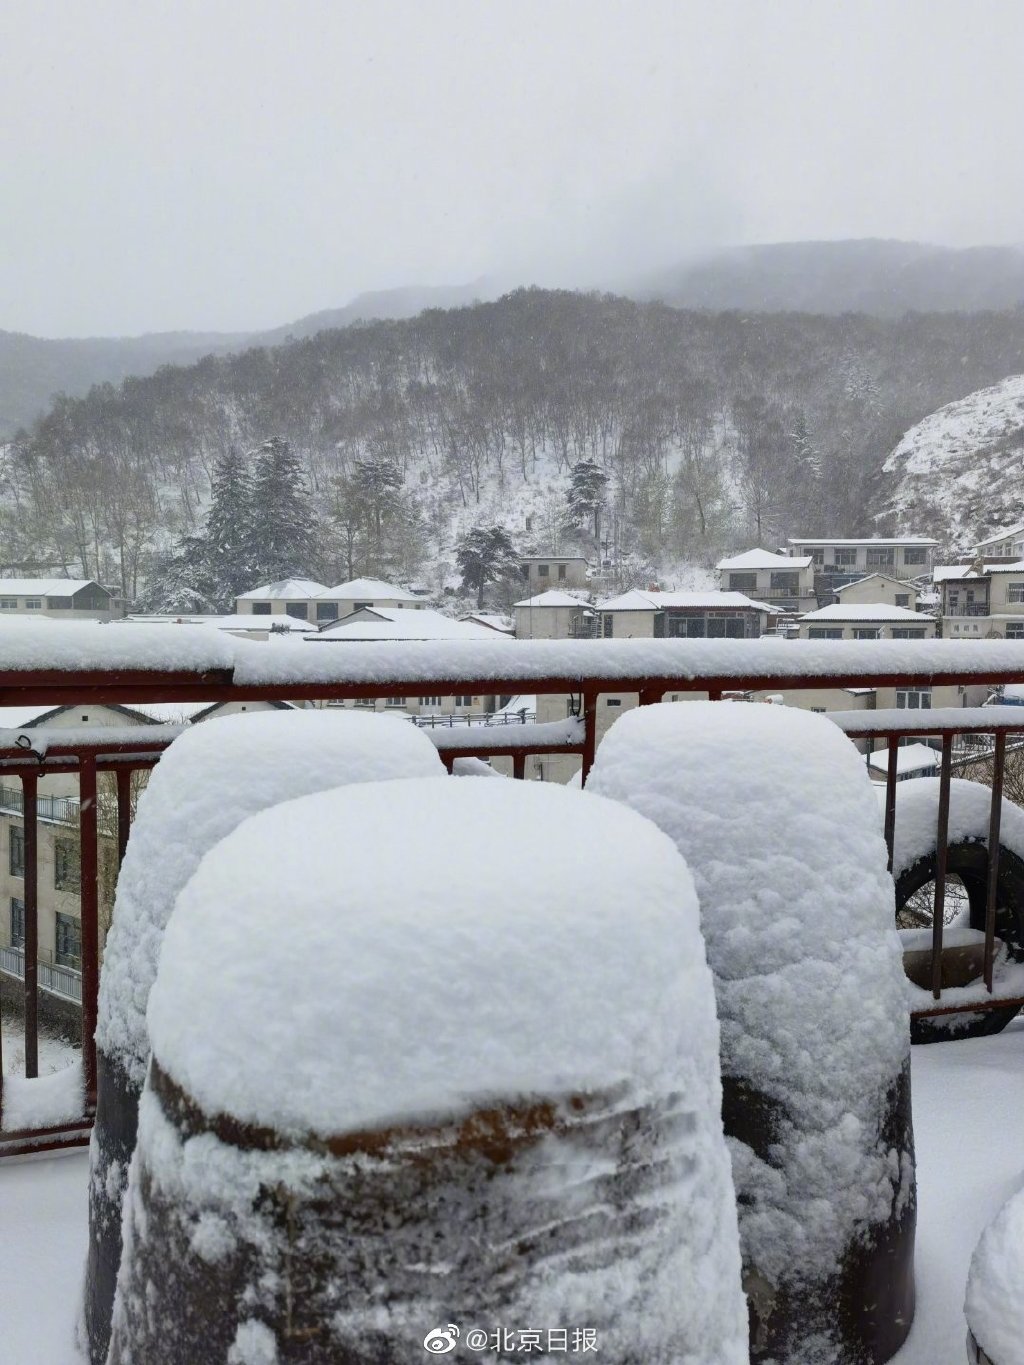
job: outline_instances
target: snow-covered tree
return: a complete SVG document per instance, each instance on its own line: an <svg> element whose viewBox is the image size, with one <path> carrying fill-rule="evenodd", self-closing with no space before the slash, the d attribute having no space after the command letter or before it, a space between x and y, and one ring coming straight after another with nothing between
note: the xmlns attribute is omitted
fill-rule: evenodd
<svg viewBox="0 0 1024 1365"><path fill-rule="evenodd" d="M241 453L233 446L215 464L211 481L212 500L201 539L205 550L206 565L217 610L233 611L236 597L256 585L251 522L251 495L249 466Z"/></svg>
<svg viewBox="0 0 1024 1365"><path fill-rule="evenodd" d="M216 603L214 582L210 573L205 538L198 536L183 536L177 542L173 554L158 571L151 573L146 593L138 604L141 609L160 613L183 614L209 613L219 609Z"/></svg>
<svg viewBox="0 0 1024 1365"><path fill-rule="evenodd" d="M456 546L456 558L466 589L476 591L478 609L483 607L485 586L521 572L518 557L507 531L502 526L474 526Z"/></svg>
<svg viewBox="0 0 1024 1365"><path fill-rule="evenodd" d="M595 461L585 460L575 464L570 473L570 486L567 492L568 514L567 519L571 525L586 525L592 529L595 541L599 541L601 514L605 504L608 476Z"/></svg>
<svg viewBox="0 0 1024 1365"><path fill-rule="evenodd" d="M311 570L316 538L316 517L307 491L305 474L298 458L287 441L280 437L273 437L262 444L255 453L249 533L254 575L261 582L275 581L295 576L308 576Z"/></svg>

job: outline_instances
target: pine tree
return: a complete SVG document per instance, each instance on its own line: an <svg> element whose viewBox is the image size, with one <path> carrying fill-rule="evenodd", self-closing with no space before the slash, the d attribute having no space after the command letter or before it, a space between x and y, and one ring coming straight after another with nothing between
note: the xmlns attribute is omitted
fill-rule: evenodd
<svg viewBox="0 0 1024 1365"><path fill-rule="evenodd" d="M477 591L477 607L483 609L485 587L489 584L519 573L520 565L512 542L504 528L495 525L487 527L479 526L472 528L456 547L456 559L462 574L464 588Z"/></svg>
<svg viewBox="0 0 1024 1365"><path fill-rule="evenodd" d="M599 542L601 514L605 501L608 476L596 462L585 460L574 465L570 473L570 486L567 492L568 518L571 525L587 524L592 527L595 542Z"/></svg>
<svg viewBox="0 0 1024 1365"><path fill-rule="evenodd" d="M256 451L249 523L249 547L254 577L260 582L272 582L295 576L308 576L311 570L316 540L316 517L306 489L305 477L300 462L285 439L274 437L264 442Z"/></svg>
<svg viewBox="0 0 1024 1365"><path fill-rule="evenodd" d="M250 475L247 462L238 450L233 447L215 463L211 483L212 500L202 537L207 570L217 611L233 612L237 595L257 585L254 569Z"/></svg>
<svg viewBox="0 0 1024 1365"><path fill-rule="evenodd" d="M178 540L173 555L158 574L151 575L150 584L140 606L152 612L188 615L209 613L220 609L216 602L213 581L209 571L205 538L197 536L184 536Z"/></svg>

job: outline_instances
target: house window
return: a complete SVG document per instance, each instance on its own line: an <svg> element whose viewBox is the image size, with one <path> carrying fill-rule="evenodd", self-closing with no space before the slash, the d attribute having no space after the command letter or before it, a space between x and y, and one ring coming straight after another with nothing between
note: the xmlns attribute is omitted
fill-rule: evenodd
<svg viewBox="0 0 1024 1365"><path fill-rule="evenodd" d="M877 548L873 549L867 549L867 563L868 567L894 567L895 555L893 548L881 549Z"/></svg>
<svg viewBox="0 0 1024 1365"><path fill-rule="evenodd" d="M1018 621L1016 622L1008 622L1006 628L1006 639L1010 640L1012 639L1017 640L1024 639L1024 622Z"/></svg>
<svg viewBox="0 0 1024 1365"><path fill-rule="evenodd" d="M895 594L895 605L909 610L910 602L910 595L906 593Z"/></svg>
<svg viewBox="0 0 1024 1365"><path fill-rule="evenodd" d="M856 566L857 558L856 550L849 548L838 548L834 550L834 563L836 567L852 567Z"/></svg>
<svg viewBox="0 0 1024 1365"><path fill-rule="evenodd" d="M11 897L10 902L10 946L16 948L23 948L25 943L25 905L23 899Z"/></svg>
<svg viewBox="0 0 1024 1365"><path fill-rule="evenodd" d="M473 696L457 696L455 699L455 704L457 708L472 708Z"/></svg>
<svg viewBox="0 0 1024 1365"><path fill-rule="evenodd" d="M25 603L26 609L33 610L42 609L42 598L26 598Z"/></svg>
<svg viewBox="0 0 1024 1365"><path fill-rule="evenodd" d="M372 601L353 601L353 611L357 611L363 609L370 609L374 605Z"/></svg>
<svg viewBox="0 0 1024 1365"><path fill-rule="evenodd" d="M820 548L807 548L804 552L812 557L813 567L820 568L824 566L824 549Z"/></svg>
<svg viewBox="0 0 1024 1365"><path fill-rule="evenodd" d="M336 620L338 614L337 605L333 603L316 603L316 620L323 621Z"/></svg>
<svg viewBox="0 0 1024 1365"><path fill-rule="evenodd" d="M0 597L0 609L5 610L16 610L18 605L17 598Z"/></svg>
<svg viewBox="0 0 1024 1365"><path fill-rule="evenodd" d="M809 627L807 639L843 639L843 628Z"/></svg>
<svg viewBox="0 0 1024 1365"><path fill-rule="evenodd" d="M930 688L896 690L896 705L898 709L931 709L932 694Z"/></svg>
<svg viewBox="0 0 1024 1365"><path fill-rule="evenodd" d="M70 596L62 597L47 597L47 604L50 610L71 610L73 606L73 601Z"/></svg>
<svg viewBox="0 0 1024 1365"><path fill-rule="evenodd" d="M308 618L308 609L305 603L287 603L285 609L287 615L295 619L306 621Z"/></svg>
<svg viewBox="0 0 1024 1365"><path fill-rule="evenodd" d="M799 594L799 574L788 572L772 572L770 576L770 586L773 591L794 594Z"/></svg>
<svg viewBox="0 0 1024 1365"><path fill-rule="evenodd" d="M923 548L906 548L903 553L904 563L907 565L922 565L926 564L926 550Z"/></svg>
<svg viewBox="0 0 1024 1365"><path fill-rule="evenodd" d="M893 627L891 631L891 639L921 639L925 638L925 629L922 627Z"/></svg>
<svg viewBox="0 0 1024 1365"><path fill-rule="evenodd" d="M426 707L439 708L441 704L441 698L438 696L429 696L427 697L420 697L419 702L421 707Z"/></svg>
<svg viewBox="0 0 1024 1365"><path fill-rule="evenodd" d="M826 714L826 707L815 707L813 706L808 709L813 713L818 714Z"/></svg>
<svg viewBox="0 0 1024 1365"><path fill-rule="evenodd" d="M567 575L567 566L563 564L558 566L558 572L557 576L559 580L565 580Z"/></svg>
<svg viewBox="0 0 1024 1365"><path fill-rule="evenodd" d="M729 578L729 586L730 590L739 591L756 590L757 582L757 578L756 573L730 573Z"/></svg>
<svg viewBox="0 0 1024 1365"><path fill-rule="evenodd" d="M12 825L10 829L9 856L9 874L13 877L24 877L25 859L24 828Z"/></svg>
<svg viewBox="0 0 1024 1365"><path fill-rule="evenodd" d="M1024 583L1010 583L1007 587L1007 599L1008 603L1014 603L1018 604L1024 602Z"/></svg>
<svg viewBox="0 0 1024 1365"><path fill-rule="evenodd" d="M78 918L56 911L55 922L55 960L58 965L72 968L77 970L81 968L81 926Z"/></svg>
<svg viewBox="0 0 1024 1365"><path fill-rule="evenodd" d="M545 564L541 564L537 566L537 573L539 577L549 577L549 565Z"/></svg>
<svg viewBox="0 0 1024 1365"><path fill-rule="evenodd" d="M253 615L271 615L271 602L253 602L251 610Z"/></svg>
<svg viewBox="0 0 1024 1365"><path fill-rule="evenodd" d="M614 634L614 622L613 615L609 613L602 614L602 634L604 638L612 638Z"/></svg>
<svg viewBox="0 0 1024 1365"><path fill-rule="evenodd" d="M73 840L57 838L54 842L54 880L55 890L76 891L80 889L80 863L78 846Z"/></svg>
<svg viewBox="0 0 1024 1365"><path fill-rule="evenodd" d="M396 708L405 706L405 698L400 696L398 697L387 697L385 703L386 707Z"/></svg>
<svg viewBox="0 0 1024 1365"><path fill-rule="evenodd" d="M879 639L879 632L878 628L854 628L853 635L853 639Z"/></svg>
<svg viewBox="0 0 1024 1365"><path fill-rule="evenodd" d="M606 706L611 707L621 707L621 700L614 698L608 698L606 701Z"/></svg>

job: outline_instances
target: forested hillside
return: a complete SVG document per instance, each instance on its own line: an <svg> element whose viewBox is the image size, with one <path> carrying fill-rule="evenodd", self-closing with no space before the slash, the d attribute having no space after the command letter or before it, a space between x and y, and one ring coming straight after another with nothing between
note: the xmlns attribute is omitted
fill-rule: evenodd
<svg viewBox="0 0 1024 1365"><path fill-rule="evenodd" d="M912 315L894 322L857 316L685 312L608 296L525 290L473 308L427 311L415 319L353 326L95 388L83 399L59 399L45 418L11 442L4 455L0 560L49 562L118 584L133 598L162 575L177 542L203 531L214 465L230 451L244 456L272 437L282 437L301 464L311 512L312 563L294 566L330 581L349 572L420 576L436 588L453 580L456 542L475 526L505 525L519 552L581 546L609 560L623 584L671 575L683 563L709 563L726 547L775 543L788 534L869 532L885 501L881 465L907 428L944 403L1024 369L1024 313ZM603 517L574 518L566 493L571 469L590 460L606 474Z"/></svg>

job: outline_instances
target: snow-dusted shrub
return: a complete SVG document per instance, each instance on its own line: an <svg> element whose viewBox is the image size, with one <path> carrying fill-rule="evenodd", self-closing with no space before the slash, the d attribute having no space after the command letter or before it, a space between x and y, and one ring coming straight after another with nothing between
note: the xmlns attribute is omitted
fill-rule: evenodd
<svg viewBox="0 0 1024 1365"><path fill-rule="evenodd" d="M1019 1191L1003 1207L982 1233L972 1258L966 1293L965 1312L969 1328L976 1345L994 1365L1021 1365L1024 1360L1024 1222L1024 1191Z"/></svg>
<svg viewBox="0 0 1024 1365"><path fill-rule="evenodd" d="M718 702L643 707L619 718L600 747L587 790L618 799L653 820L674 840L693 872L721 1023L725 1129L732 1147L754 1358L803 1365L856 1365L888 1359L908 1330L913 1312L912 1258L915 1212L913 1144L909 1103L909 1033L904 978L894 920L894 898L874 795L857 750L829 721L795 709Z"/></svg>
<svg viewBox="0 0 1024 1365"><path fill-rule="evenodd" d="M413 726L396 718L351 712L317 711L236 714L199 725L175 739L153 772L140 800L118 881L112 925L106 941L100 987L97 1030L98 1106L90 1157L90 1241L85 1290L84 1323L92 1365L105 1361L121 1240L121 1210L129 1160L135 1144L138 1100L150 1055L145 1013L167 923L179 893L210 849L249 815L287 799L340 785L409 776L446 776L432 742ZM258 877L279 859L281 850L270 843L254 854L249 872ZM333 856L343 861L355 852L343 829L336 829L329 840Z"/></svg>
<svg viewBox="0 0 1024 1365"><path fill-rule="evenodd" d="M692 881L672 843L651 824L617 804L556 786L517 782L399 781L308 796L250 818L209 853L182 894L167 932L148 1012L153 1048L129 1185L110 1365L157 1358L165 1365L224 1359L258 1336L273 1360L305 1365L408 1365L427 1356L424 1339L435 1330L510 1334L486 1359L519 1359L518 1333L565 1333L570 1349L521 1358L584 1359L573 1333L594 1332L601 1358L617 1365L740 1365L748 1359L734 1193L721 1122L717 1024ZM352 850L339 859L334 841L344 830Z"/></svg>

